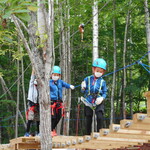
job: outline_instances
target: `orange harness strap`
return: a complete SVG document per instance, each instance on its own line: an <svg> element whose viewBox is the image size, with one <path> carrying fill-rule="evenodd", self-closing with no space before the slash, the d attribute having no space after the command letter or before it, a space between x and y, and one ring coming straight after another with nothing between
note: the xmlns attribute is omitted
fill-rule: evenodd
<svg viewBox="0 0 150 150"><path fill-rule="evenodd" d="M27 110L26 115L27 121L28 119L28 115L30 110L31 111L35 112L35 108L36 106L35 105L31 107Z"/></svg>
<svg viewBox="0 0 150 150"><path fill-rule="evenodd" d="M56 102L54 102L51 106L51 114L54 115L54 110L56 107Z"/></svg>
<svg viewBox="0 0 150 150"><path fill-rule="evenodd" d="M62 103L58 103L61 105L58 107L56 107L56 113L58 113L58 110L62 108L62 115L64 118L64 107Z"/></svg>

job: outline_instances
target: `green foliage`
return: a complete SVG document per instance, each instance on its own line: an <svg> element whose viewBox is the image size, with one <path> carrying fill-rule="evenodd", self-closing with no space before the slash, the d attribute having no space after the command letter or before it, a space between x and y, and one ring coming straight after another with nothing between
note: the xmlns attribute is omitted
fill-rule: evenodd
<svg viewBox="0 0 150 150"><path fill-rule="evenodd" d="M1 5L0 6L1 14L0 15L1 15L3 19L8 19L10 18L12 14L14 14L21 19L28 22L30 19L30 17L29 12L32 11L36 11L37 9L36 3L34 3L30 0L25 0L27 1L21 0L4 0L0 2Z"/></svg>

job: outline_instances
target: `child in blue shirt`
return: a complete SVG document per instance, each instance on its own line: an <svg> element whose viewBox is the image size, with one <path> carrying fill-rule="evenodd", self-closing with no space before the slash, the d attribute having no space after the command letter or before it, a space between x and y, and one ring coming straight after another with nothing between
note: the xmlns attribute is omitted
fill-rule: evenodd
<svg viewBox="0 0 150 150"><path fill-rule="evenodd" d="M57 134L55 129L61 118L64 114L63 111L63 107L62 102L63 104L62 97L62 92L63 88L72 89L72 91L75 87L74 86L67 83L60 79L61 75L61 70L59 66L54 66L52 71L52 75L50 81L49 80L50 91L51 107L52 123L52 128L51 126L52 132L52 136L56 136Z"/></svg>
<svg viewBox="0 0 150 150"><path fill-rule="evenodd" d="M92 105L90 106L96 106L95 110L97 121L97 132L99 132L99 128L100 130L103 126L103 120L104 106L104 102L103 102L106 97L107 93L107 89L105 80L101 77L105 72L106 70L106 64L105 60L101 58L97 58L93 63L92 67L93 75L86 77L82 83L81 84L81 89L84 94L87 105L86 104L85 109L86 127L86 134L89 135L91 134L92 123L93 111L91 107L88 106Z"/></svg>

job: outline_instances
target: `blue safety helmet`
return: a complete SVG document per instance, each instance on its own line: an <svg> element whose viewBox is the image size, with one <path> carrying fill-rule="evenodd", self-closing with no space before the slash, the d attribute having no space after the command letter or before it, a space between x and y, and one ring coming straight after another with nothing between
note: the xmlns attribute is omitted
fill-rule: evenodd
<svg viewBox="0 0 150 150"><path fill-rule="evenodd" d="M92 66L94 67L98 67L103 69L106 70L106 66L107 64L105 60L101 58L97 58L96 61L95 59Z"/></svg>
<svg viewBox="0 0 150 150"><path fill-rule="evenodd" d="M52 72L52 73L56 73L61 74L61 70L59 66L54 66Z"/></svg>

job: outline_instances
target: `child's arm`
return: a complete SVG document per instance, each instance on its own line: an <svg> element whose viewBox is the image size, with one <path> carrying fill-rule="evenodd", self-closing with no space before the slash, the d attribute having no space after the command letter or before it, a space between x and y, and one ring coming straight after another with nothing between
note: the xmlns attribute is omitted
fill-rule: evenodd
<svg viewBox="0 0 150 150"><path fill-rule="evenodd" d="M67 83L62 80L62 87L64 87L68 89L69 89L69 88L73 90L75 87L74 86Z"/></svg>

